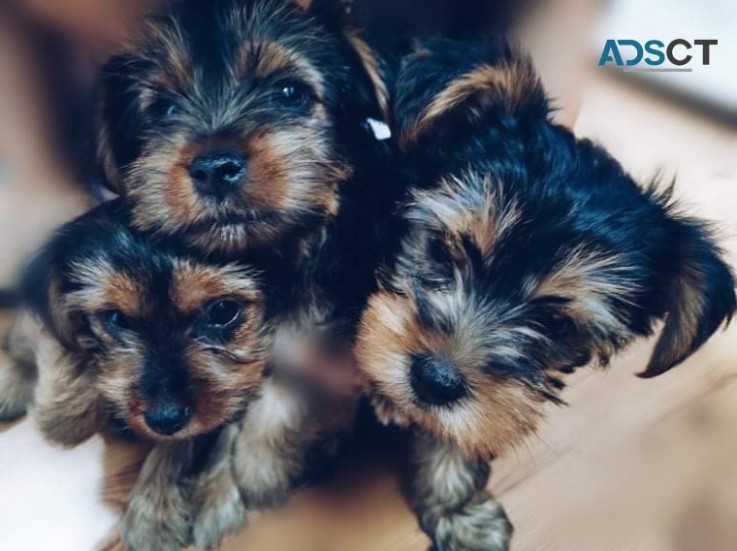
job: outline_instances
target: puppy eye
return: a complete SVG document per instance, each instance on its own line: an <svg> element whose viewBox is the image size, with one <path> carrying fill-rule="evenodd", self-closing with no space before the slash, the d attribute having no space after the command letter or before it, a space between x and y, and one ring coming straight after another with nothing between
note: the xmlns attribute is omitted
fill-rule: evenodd
<svg viewBox="0 0 737 551"><path fill-rule="evenodd" d="M171 99L165 98L159 98L152 104L151 109L155 116L163 120L168 120L174 117L179 111L179 107L176 102Z"/></svg>
<svg viewBox="0 0 737 551"><path fill-rule="evenodd" d="M430 237L427 244L427 252L432 261L440 265L449 265L452 261L450 251L446 243L442 237L436 235Z"/></svg>
<svg viewBox="0 0 737 551"><path fill-rule="evenodd" d="M209 306L205 312L205 321L209 326L220 327L226 327L231 325L239 319L243 309L242 304L233 300L228 299L215 302Z"/></svg>
<svg viewBox="0 0 737 551"><path fill-rule="evenodd" d="M278 99L284 104L294 108L297 107L305 107L311 103L312 97L310 90L306 85L296 82L288 82L280 85L278 91Z"/></svg>
<svg viewBox="0 0 737 551"><path fill-rule="evenodd" d="M553 338L556 339L562 339L570 336L574 334L576 330L576 325L573 319L569 316L559 312L550 313L549 322L549 329Z"/></svg>
<svg viewBox="0 0 737 551"><path fill-rule="evenodd" d="M130 319L117 309L104 312L101 316L103 322L108 329L123 330L128 330L131 326Z"/></svg>

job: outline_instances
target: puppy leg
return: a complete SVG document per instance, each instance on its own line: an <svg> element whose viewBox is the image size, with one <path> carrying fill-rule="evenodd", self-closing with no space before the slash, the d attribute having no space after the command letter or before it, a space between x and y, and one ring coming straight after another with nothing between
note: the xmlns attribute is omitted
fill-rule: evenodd
<svg viewBox="0 0 737 551"><path fill-rule="evenodd" d="M34 401L33 415L44 437L55 443L65 446L75 446L87 440L104 425L105 411L96 386L91 366L87 365L85 355L65 351L54 339L43 335L40 339L38 358L39 378Z"/></svg>
<svg viewBox="0 0 737 551"><path fill-rule="evenodd" d="M328 468L337 454L340 442L352 425L355 413L355 400L345 400L315 399L299 389L271 380L264 384L260 398L250 405L233 448L233 474L246 506L255 510L279 506L286 502L295 486Z"/></svg>
<svg viewBox="0 0 737 551"><path fill-rule="evenodd" d="M37 379L37 374L34 341L25 329L23 323L25 316L21 314L16 319L12 328L3 340L1 348L4 357L0 366L0 422L7 422L15 420L24 415L33 398L33 394Z"/></svg>
<svg viewBox="0 0 737 551"><path fill-rule="evenodd" d="M192 467L195 442L190 440L166 445L160 444L153 448L146 460L130 497L127 508L118 528L125 544L130 551L179 551L189 543L191 520L190 489L188 476Z"/></svg>
<svg viewBox="0 0 737 551"><path fill-rule="evenodd" d="M413 435L410 478L406 487L410 505L415 512L422 528L433 540L433 549L440 551L505 551L509 549L512 527L502 508L485 489L490 473L489 465L485 462L468 460L454 444L441 441L427 434L418 431Z"/></svg>
<svg viewBox="0 0 737 551"><path fill-rule="evenodd" d="M203 471L194 484L191 500L194 511L192 537L194 546L201 549L216 547L226 535L239 529L246 521L246 511L232 473L231 459L233 446L240 430L235 424L224 427L210 451Z"/></svg>

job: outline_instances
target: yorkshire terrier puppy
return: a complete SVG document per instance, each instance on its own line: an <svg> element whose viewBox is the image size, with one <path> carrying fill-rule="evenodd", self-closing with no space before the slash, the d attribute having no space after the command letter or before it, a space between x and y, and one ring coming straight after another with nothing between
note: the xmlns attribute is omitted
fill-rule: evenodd
<svg viewBox="0 0 737 551"><path fill-rule="evenodd" d="M131 229L131 209L127 199L115 199L63 227L33 260L24 279L30 309L40 317L45 329L37 359L39 375L32 412L42 432L50 440L69 447L81 443L112 421L157 444L146 460L119 527L119 536L131 550L177 549L192 544L209 547L243 523L247 511L280 503L301 478L334 452L335 443L353 417L352 403L315 396L270 371L268 364L273 338L270 294L259 264L195 256L173 244ZM239 493L230 464L235 437L249 446L238 451L242 464L252 464L250 484ZM274 395L278 395L282 410L273 412Z"/></svg>
<svg viewBox="0 0 737 551"><path fill-rule="evenodd" d="M394 118L398 143L415 178L409 199L398 212L395 254L379 273L380 290L371 297L358 336L357 355L380 413L385 419L415 426L419 434L413 455L414 472L407 489L422 526L440 550L507 549L510 527L502 512L485 491L489 470L484 462L507 450L536 429L548 402L559 403L564 375L591 362L605 366L612 355L636 338L651 335L656 321L666 322L643 377L659 375L691 356L735 310L734 279L705 223L681 213L670 192L640 187L602 148L550 122L547 98L529 62L501 44L474 45L431 39L403 62L396 85Z"/></svg>
<svg viewBox="0 0 737 551"><path fill-rule="evenodd" d="M33 260L24 281L31 309L38 314L48 332L41 360L55 355L58 359L48 367L61 376L46 379L55 386L45 389L42 378L36 397L36 416L45 435L58 442L73 444L97 431L101 417L109 411L140 435L157 440L184 439L211 431L233 418L262 383L269 345L264 285L258 272L247 265L199 259L159 245L129 229L130 212L126 200L116 200L100 206L62 228ZM90 393L100 396L96 401L83 399Z"/></svg>
<svg viewBox="0 0 737 551"><path fill-rule="evenodd" d="M314 238L327 220L335 218L354 172L352 156L363 147L370 150L373 138L366 127L366 118L383 119L387 106L387 93L381 77L381 63L357 34L344 29L337 1L318 0L307 10L288 0L181 0L165 14L147 19L137 39L105 65L100 79L97 110L98 155L107 178L118 192L129 194L134 203L134 223L138 228L181 237L186 243L204 251L238 252L261 247L278 248L281 254L304 254L302 237Z"/></svg>
<svg viewBox="0 0 737 551"><path fill-rule="evenodd" d="M306 10L290 0L182 0L163 15L148 19L139 37L106 65L100 80L97 112L98 154L108 181L132 202L133 226L203 254L238 260L255 254L268 259L267 277L275 298L270 322L274 334L269 363L272 372L288 379L299 370L290 368L311 358L317 363L351 364L351 343L364 303L374 286L373 272L381 252L380 220L389 210L394 192L381 172L385 149L370 130L370 119L385 120L388 107L383 64L362 39L344 26L337 1L317 0ZM243 423L260 429L234 434L233 474L246 504L258 506L274 501L273 483L282 480L286 494L294 476L286 471L276 472L272 467L288 469L293 453L267 460L252 452L254 437L279 442L273 426L284 422L292 433L312 440L313 429L306 429L321 417L300 402L304 399L277 390L263 392L263 410L249 407ZM341 426L350 420L345 416L331 416Z"/></svg>

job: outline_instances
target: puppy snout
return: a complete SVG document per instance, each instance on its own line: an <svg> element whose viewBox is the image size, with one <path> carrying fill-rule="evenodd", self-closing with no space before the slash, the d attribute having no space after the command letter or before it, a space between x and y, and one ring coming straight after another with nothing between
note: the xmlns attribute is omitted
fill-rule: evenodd
<svg viewBox="0 0 737 551"><path fill-rule="evenodd" d="M166 400L162 400L153 404L144 414L144 418L147 425L156 433L167 436L174 434L186 426L192 415L191 407Z"/></svg>
<svg viewBox="0 0 737 551"><path fill-rule="evenodd" d="M466 392L465 382L451 362L445 359L425 356L418 356L413 358L411 369L411 386L416 396L421 402L432 405L448 405L460 399Z"/></svg>
<svg viewBox="0 0 737 551"><path fill-rule="evenodd" d="M245 178L247 167L247 161L244 155L235 151L216 151L202 154L193 159L189 167L188 171L195 188L199 194L221 200L238 188Z"/></svg>

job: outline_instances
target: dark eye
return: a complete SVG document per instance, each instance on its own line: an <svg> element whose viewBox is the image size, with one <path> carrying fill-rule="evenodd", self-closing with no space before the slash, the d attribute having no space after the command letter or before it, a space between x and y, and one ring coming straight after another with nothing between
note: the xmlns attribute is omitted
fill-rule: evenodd
<svg viewBox="0 0 737 551"><path fill-rule="evenodd" d="M130 319L118 310L111 310L105 312L101 315L103 322L108 329L121 330L125 330L130 329L131 326Z"/></svg>
<svg viewBox="0 0 737 551"><path fill-rule="evenodd" d="M452 259L447 245L444 239L440 236L435 235L430 237L427 244L427 252L432 261L441 265L447 265L451 263Z"/></svg>
<svg viewBox="0 0 737 551"><path fill-rule="evenodd" d="M168 120L174 117L179 111L179 107L176 102L168 98L159 98L152 104L151 109L155 116L164 120Z"/></svg>
<svg viewBox="0 0 737 551"><path fill-rule="evenodd" d="M218 327L223 327L231 325L239 319L243 309L242 304L233 300L221 300L211 304L205 312L205 316L204 320L207 325Z"/></svg>
<svg viewBox="0 0 737 551"><path fill-rule="evenodd" d="M279 85L278 92L278 97L282 103L291 107L306 107L311 101L312 97L309 88L303 84L296 82L288 82Z"/></svg>
<svg viewBox="0 0 737 551"><path fill-rule="evenodd" d="M548 323L550 332L553 339L563 339L572 336L576 330L576 325L573 319L568 315L558 312L554 312L550 314Z"/></svg>

